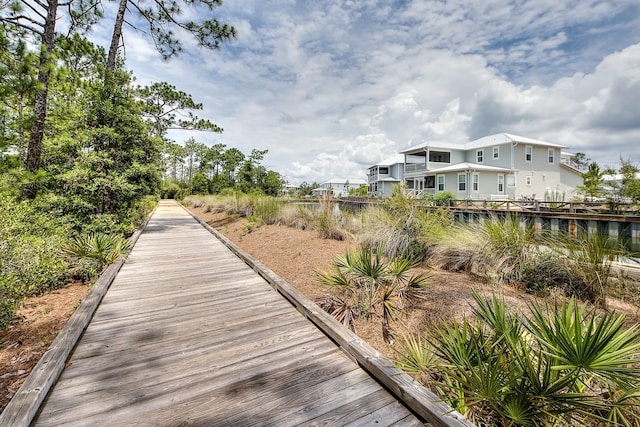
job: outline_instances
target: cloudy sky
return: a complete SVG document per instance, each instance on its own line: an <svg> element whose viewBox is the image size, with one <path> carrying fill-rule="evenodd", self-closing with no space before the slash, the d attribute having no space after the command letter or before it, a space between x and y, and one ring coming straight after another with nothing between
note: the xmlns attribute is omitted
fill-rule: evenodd
<svg viewBox="0 0 640 427"><path fill-rule="evenodd" d="M248 153L254 148L270 150L262 163L284 175L290 183L323 181L333 177L364 178L366 168L409 146L431 141L464 142L494 133L507 132L569 146L568 152L582 152L603 166L618 166L620 157L640 163L640 5L637 0L297 0L226 0L214 16L235 26L239 36L216 51L199 49L191 39L184 39L185 54L167 62L162 61L145 35L128 29L125 35L127 68L133 70L141 85L164 80L193 95L195 100L205 104L201 115L224 127L224 134L193 133L194 138L208 145L220 142ZM174 133L170 136L180 144L192 134ZM107 24L98 33L110 31Z"/></svg>

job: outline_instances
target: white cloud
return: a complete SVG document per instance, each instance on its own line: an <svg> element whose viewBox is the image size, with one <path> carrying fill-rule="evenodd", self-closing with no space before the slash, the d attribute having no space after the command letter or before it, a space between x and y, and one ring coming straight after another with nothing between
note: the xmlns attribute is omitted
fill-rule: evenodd
<svg viewBox="0 0 640 427"><path fill-rule="evenodd" d="M127 33L127 64L143 82L168 81L206 105L202 114L226 129L223 135L197 134L196 138L206 143L221 142L249 153L252 148L269 149L264 163L287 176L291 182L323 181L332 177L363 177L365 168L407 146L427 140L464 141L491 133L506 131L565 144L596 159L614 162L622 154L638 159L640 106L640 31L636 25L640 10L633 0L586 0L519 2L505 0L428 2L420 0L401 2L373 0L308 2L247 0L242 2L226 2L215 13L238 28L238 38L214 52L190 48L183 57L169 62L161 61L144 35ZM186 135L176 134L176 140L186 139Z"/></svg>

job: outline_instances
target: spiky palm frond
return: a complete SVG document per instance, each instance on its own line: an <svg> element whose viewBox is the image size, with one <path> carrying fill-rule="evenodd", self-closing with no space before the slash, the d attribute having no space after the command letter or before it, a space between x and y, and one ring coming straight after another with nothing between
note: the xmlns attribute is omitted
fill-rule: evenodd
<svg viewBox="0 0 640 427"><path fill-rule="evenodd" d="M575 387L588 387L590 382L596 380L602 381L606 384L624 388L640 385L640 331L637 325L625 329L625 316L611 312L600 315L593 311L588 312L573 299L558 306L542 309L539 305L529 304L533 316L524 324L545 351L558 359L554 369L576 373L578 380Z"/></svg>
<svg viewBox="0 0 640 427"><path fill-rule="evenodd" d="M358 312L349 300L335 296L325 296L317 300L318 305L346 327L355 332L355 325L354 321L358 316Z"/></svg>

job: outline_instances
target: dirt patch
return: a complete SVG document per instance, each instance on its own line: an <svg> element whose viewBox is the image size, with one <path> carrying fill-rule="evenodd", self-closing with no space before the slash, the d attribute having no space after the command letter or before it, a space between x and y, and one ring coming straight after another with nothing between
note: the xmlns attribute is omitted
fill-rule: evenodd
<svg viewBox="0 0 640 427"><path fill-rule="evenodd" d="M82 283L72 283L64 287L50 292L40 296L28 298L22 301L16 316L7 328L0 332L0 410L4 408L25 380L28 375L89 291L89 287Z"/></svg>

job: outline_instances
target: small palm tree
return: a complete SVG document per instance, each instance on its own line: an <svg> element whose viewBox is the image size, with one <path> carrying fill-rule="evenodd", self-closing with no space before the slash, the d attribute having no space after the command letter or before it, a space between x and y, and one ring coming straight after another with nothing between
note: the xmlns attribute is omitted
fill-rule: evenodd
<svg viewBox="0 0 640 427"><path fill-rule="evenodd" d="M70 241L63 250L66 255L74 259L82 265L81 269L86 269L89 275L98 274L109 264L115 261L126 254L130 249L130 241L119 235L100 233L94 233L92 234L79 236Z"/></svg>
<svg viewBox="0 0 640 427"><path fill-rule="evenodd" d="M383 256L383 248L379 245L374 251L362 247L354 251L348 251L342 256L336 256L332 271L316 273L320 282L337 290L337 295L323 298L319 302L321 306L345 324L353 329L353 320L361 316L369 317L378 315L382 320L382 330L385 341L389 342L393 341L392 324L405 307L412 299L420 296L421 292L428 283L429 275L425 273L410 274L410 270L418 264L406 258L396 258L390 261Z"/></svg>

